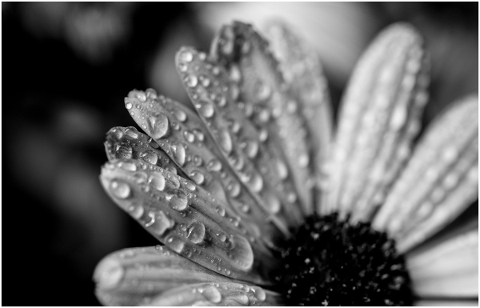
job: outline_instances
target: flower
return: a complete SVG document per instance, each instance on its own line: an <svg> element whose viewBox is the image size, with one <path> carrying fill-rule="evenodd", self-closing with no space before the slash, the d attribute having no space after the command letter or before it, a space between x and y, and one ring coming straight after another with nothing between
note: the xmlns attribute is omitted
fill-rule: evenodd
<svg viewBox="0 0 480 308"><path fill-rule="evenodd" d="M281 23L273 22L266 31L270 44L251 25L235 22L223 27L214 40L209 54L187 47L181 48L176 57L176 65L196 112L149 89L145 91L131 91L125 101L126 108L146 135L131 127L114 127L107 133L106 150L109 161L102 169L100 179L109 196L164 245L153 247L125 249L105 257L96 268L97 297L104 304L129 305L406 305L423 298L477 298L478 217L450 232L438 233L458 217L477 198L478 190L478 97L472 95L458 101L429 125L411 150L420 128L421 115L428 98L428 57L419 34L408 24L395 24L384 30L367 50L357 65L343 100L335 137L332 142L332 119L326 84L320 64L313 50ZM425 241L436 234L436 240Z"/></svg>

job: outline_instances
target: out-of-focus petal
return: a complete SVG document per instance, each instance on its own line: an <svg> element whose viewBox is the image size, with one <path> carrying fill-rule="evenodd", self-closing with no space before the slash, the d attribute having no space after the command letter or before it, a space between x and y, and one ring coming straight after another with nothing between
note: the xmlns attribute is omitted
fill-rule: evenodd
<svg viewBox="0 0 480 308"><path fill-rule="evenodd" d="M240 96L239 83L242 77L238 67L232 69L229 75L225 69L209 59L206 55L191 48L182 48L177 54L176 60L179 73L199 116L203 121L208 131L216 142L221 152L244 187L270 215L278 217L288 226L300 224L303 220L301 209L292 205L287 199L290 194L296 195L296 191L284 160L281 155L282 151L278 144L265 143L264 137L268 138L264 131L258 129L247 116L260 115L253 110L251 105L247 106L239 102ZM271 114L270 110L265 109L261 111L263 121L269 121ZM193 85L191 81L198 77L198 82Z"/></svg>
<svg viewBox="0 0 480 308"><path fill-rule="evenodd" d="M478 97L470 96L456 103L441 116L434 121L422 137L404 171L390 192L384 205L380 210L373 223L373 227L379 230L384 230L397 241L397 249L401 252L406 251L425 240L461 214L469 204L478 198Z"/></svg>
<svg viewBox="0 0 480 308"><path fill-rule="evenodd" d="M333 118L327 84L317 52L283 23L278 21L273 21L267 25L265 31L270 42L273 53L280 63L280 69L287 84L290 89L298 98L299 103L297 107L301 110L306 122L310 136L309 141L312 146L314 163L316 170L317 176L320 180L323 176L321 167L326 161L331 141ZM316 205L318 211L321 198L321 192L317 188Z"/></svg>
<svg viewBox="0 0 480 308"><path fill-rule="evenodd" d="M212 197L242 218L243 222L250 225L255 231L254 236L258 242L264 242L271 246L276 246L277 242L283 238L278 227L282 225L271 215L260 207L255 199L243 185L241 181L237 178L235 170L223 156L218 146L196 113L177 102L156 94L154 90L149 89L145 92L141 91L132 91L125 100L126 106L133 118L140 126L181 169L195 183L210 193ZM285 226L283 230L287 233L288 231Z"/></svg>
<svg viewBox="0 0 480 308"><path fill-rule="evenodd" d="M478 227L468 232L458 235L448 240L419 251L407 255L407 264L412 282L412 287L415 293L423 298L434 297L456 297L476 297L478 294Z"/></svg>
<svg viewBox="0 0 480 308"><path fill-rule="evenodd" d="M226 277L219 275L171 251L167 247L157 246L155 247L133 248L121 250L106 256L97 266L94 275L94 279L96 283L96 293L102 304L111 305L130 305L149 304L151 298L173 288L190 284L204 282L221 282L234 281Z"/></svg>
<svg viewBox="0 0 480 308"><path fill-rule="evenodd" d="M269 250L256 239L252 230L249 225L243 223L240 218L218 201L208 192L194 183L166 170L139 160L118 160L113 163L108 163L102 168L101 181L104 188L113 200L124 210L140 223L148 232L175 252L207 268L229 277L265 284L269 283L267 277L270 270L275 263Z"/></svg>
<svg viewBox="0 0 480 308"><path fill-rule="evenodd" d="M449 307L456 306L478 306L478 300L475 299L463 300L440 299L434 300L422 299L414 302L415 307L416 306L451 306Z"/></svg>
<svg viewBox="0 0 480 308"><path fill-rule="evenodd" d="M298 105L298 98L289 92L279 68L279 64L268 49L268 42L256 32L252 26L239 22L234 22L230 25L226 25L221 29L212 43L210 55L227 69L238 68L241 78L238 84L240 89L237 101L244 103L246 107L253 108L252 121L259 131L264 131L268 133L265 137L265 144L271 148L283 149L284 159L288 168L289 177L292 177L297 191L297 195L288 196L281 201L289 203L287 208L300 207L306 215L313 212L312 189L315 183L312 153L307 125ZM263 117L267 112L270 117Z"/></svg>
<svg viewBox="0 0 480 308"><path fill-rule="evenodd" d="M385 198L385 194L410 152L410 143L418 131L422 111L427 99L426 88L428 84L428 61L422 46L422 39L412 27L406 24L395 24L384 30L370 46L359 62L350 80L349 85L343 100L339 117L340 121L328 168L329 179L328 188L328 199L321 211L324 215L339 210L341 219L351 214L352 221L367 221Z"/></svg>
<svg viewBox="0 0 480 308"><path fill-rule="evenodd" d="M258 286L249 285L239 282L217 282L193 284L172 289L158 296L152 300L151 305L160 306L214 306L277 306L282 303L281 296L277 293L266 290Z"/></svg>

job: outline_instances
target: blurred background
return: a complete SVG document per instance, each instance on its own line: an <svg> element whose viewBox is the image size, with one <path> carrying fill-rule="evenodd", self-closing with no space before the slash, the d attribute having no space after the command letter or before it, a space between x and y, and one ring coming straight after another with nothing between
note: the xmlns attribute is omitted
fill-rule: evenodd
<svg viewBox="0 0 480 308"><path fill-rule="evenodd" d="M184 44L208 51L210 40L220 25L233 19L254 23L258 28L269 18L282 18L317 48L327 76L335 111L349 75L361 52L380 29L393 22L407 21L415 25L424 36L432 56L431 102L426 109L423 122L428 123L434 115L456 98L471 92L478 92L478 3L464 3L225 3L10 3L2 2L2 305L97 305L92 278L94 267L103 256L118 249L156 244L155 240L110 201L101 188L98 178L100 167L106 160L103 144L105 133L113 126L135 125L125 110L123 100L130 90L152 88L183 103L189 103L174 67L175 52Z"/></svg>

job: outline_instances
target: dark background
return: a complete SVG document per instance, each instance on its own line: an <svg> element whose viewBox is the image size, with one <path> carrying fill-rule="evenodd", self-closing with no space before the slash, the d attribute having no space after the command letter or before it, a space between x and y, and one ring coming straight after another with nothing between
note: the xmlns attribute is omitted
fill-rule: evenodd
<svg viewBox="0 0 480 308"><path fill-rule="evenodd" d="M103 145L104 133L113 126L135 125L123 106L123 99L130 90L151 87L177 100L188 103L173 65L174 53L184 44L207 50L219 16L229 16L239 4L246 11L256 12L263 4L153 3L4 3L2 10L2 305L98 305L93 290L92 274L96 264L105 254L127 247L155 245L155 241L107 198L100 185L98 178L100 167L106 160ZM465 3L311 4L303 10L301 3L294 3L297 16L288 16L288 9L275 13L288 18L295 27L309 19L318 24L307 34L315 39L325 66L335 110L353 64L370 39L383 27L398 20L412 22L426 38L432 57L431 103L426 109L423 123L427 123L442 108L459 96L478 91L478 3ZM322 52L322 40L325 36L338 53ZM314 17L327 13L330 20ZM346 34L357 31L351 39Z"/></svg>

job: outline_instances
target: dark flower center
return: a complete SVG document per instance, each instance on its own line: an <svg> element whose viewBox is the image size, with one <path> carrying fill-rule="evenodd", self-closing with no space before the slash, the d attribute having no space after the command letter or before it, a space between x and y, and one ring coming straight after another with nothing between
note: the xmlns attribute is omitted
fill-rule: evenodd
<svg viewBox="0 0 480 308"><path fill-rule="evenodd" d="M288 305L367 305L371 306L388 305L411 305L413 299L410 287L410 281L403 256L396 252L393 240L387 238L386 234L374 230L366 223L351 225L344 221L338 221L337 214L320 217L315 215L307 218L306 223L295 231L295 239L288 242L282 254L283 263L274 277L279 282L280 290Z"/></svg>

